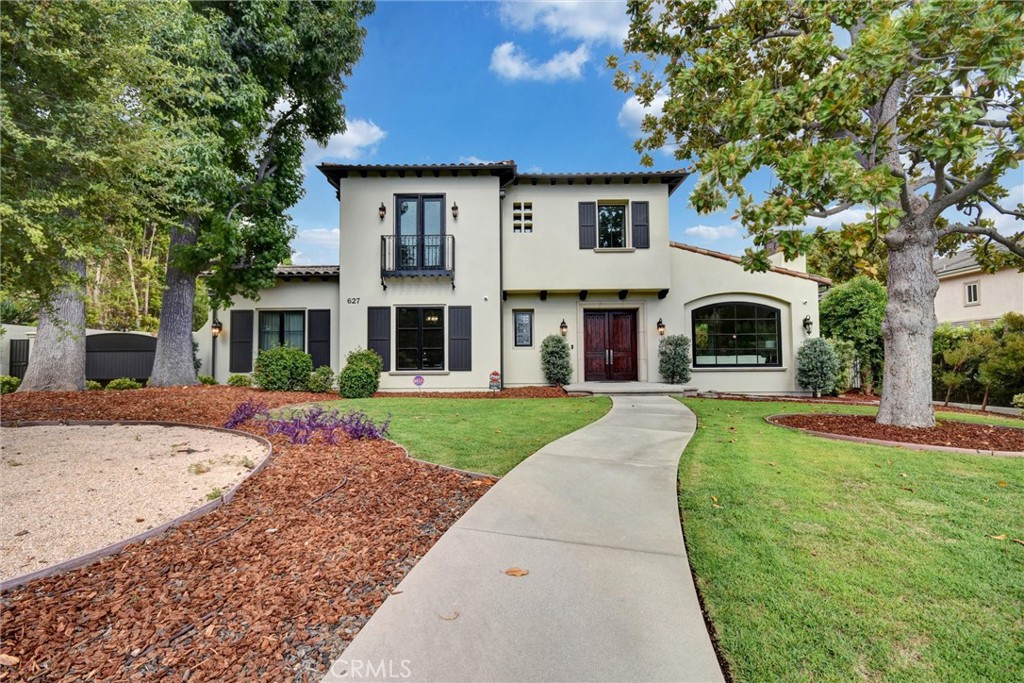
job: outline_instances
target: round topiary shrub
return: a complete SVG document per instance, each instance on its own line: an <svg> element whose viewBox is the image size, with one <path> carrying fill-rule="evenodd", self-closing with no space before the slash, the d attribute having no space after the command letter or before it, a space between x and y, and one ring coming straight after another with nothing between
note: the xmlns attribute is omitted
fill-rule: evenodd
<svg viewBox="0 0 1024 683"><path fill-rule="evenodd" d="M6 394L15 392L19 387L21 383L21 379L13 376L3 375L0 378L0 394Z"/></svg>
<svg viewBox="0 0 1024 683"><path fill-rule="evenodd" d="M814 397L818 397L833 390L840 366L839 358L831 345L823 338L812 338L805 341L801 346L797 354L797 381L802 387L812 390Z"/></svg>
<svg viewBox="0 0 1024 683"><path fill-rule="evenodd" d="M357 347L349 353L346 358L346 365L357 363L367 364L372 369L379 375L383 370L383 360L379 354L375 351L370 349L364 349Z"/></svg>
<svg viewBox="0 0 1024 683"><path fill-rule="evenodd" d="M227 383L229 386L238 387L252 387L252 378L246 374L231 374L228 378Z"/></svg>
<svg viewBox="0 0 1024 683"><path fill-rule="evenodd" d="M565 338L559 335L551 334L542 341L540 350L542 369L548 382L557 386L562 386L571 382L572 368L569 345Z"/></svg>
<svg viewBox="0 0 1024 683"><path fill-rule="evenodd" d="M133 390L142 388L142 384L130 378L118 378L110 381L106 386L106 390Z"/></svg>
<svg viewBox="0 0 1024 683"><path fill-rule="evenodd" d="M313 368L311 356L300 349L288 346L279 346L274 348L262 351L258 355L255 363L253 375L256 385L262 389L269 391L305 391Z"/></svg>
<svg viewBox="0 0 1024 683"><path fill-rule="evenodd" d="M690 339L685 335L669 335L660 339L658 348L659 356L659 372L664 381L671 384L680 384L689 381L691 377L691 360Z"/></svg>
<svg viewBox="0 0 1024 683"><path fill-rule="evenodd" d="M86 380L85 385L85 390L102 390L103 386L100 382L93 380Z"/></svg>
<svg viewBox="0 0 1024 683"><path fill-rule="evenodd" d="M1013 395L1011 402L1011 406L1024 410L1024 393Z"/></svg>
<svg viewBox="0 0 1024 683"><path fill-rule="evenodd" d="M368 398L373 396L379 382L379 376L365 363L348 363L339 375L339 388L341 396L345 398Z"/></svg>
<svg viewBox="0 0 1024 683"><path fill-rule="evenodd" d="M313 371L310 376L308 382L308 391L316 393L327 393L333 390L335 377L332 369L328 366L320 366Z"/></svg>
<svg viewBox="0 0 1024 683"><path fill-rule="evenodd" d="M201 374L197 376L198 381L203 385L217 385L220 383L213 376Z"/></svg>

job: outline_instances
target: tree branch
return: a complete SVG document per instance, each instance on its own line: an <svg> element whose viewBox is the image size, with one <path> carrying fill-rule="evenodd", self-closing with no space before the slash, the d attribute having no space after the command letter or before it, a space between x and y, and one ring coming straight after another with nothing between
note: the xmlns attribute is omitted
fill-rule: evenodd
<svg viewBox="0 0 1024 683"><path fill-rule="evenodd" d="M752 46L771 39L783 37L798 37L805 34L803 33L805 32L792 29L782 29L754 38L752 42Z"/></svg>
<svg viewBox="0 0 1024 683"><path fill-rule="evenodd" d="M995 180L994 166L990 164L983 169L976 177L969 181L965 182L957 188L940 197L935 197L926 210L932 214L932 219L939 216L946 208L959 204Z"/></svg>
<svg viewBox="0 0 1024 683"><path fill-rule="evenodd" d="M959 224L953 224L937 232L938 239L957 233L983 236L1004 246L1019 257L1024 258L1024 244L1021 244L1009 237L1001 234L993 228L989 228L980 226L971 226Z"/></svg>
<svg viewBox="0 0 1024 683"><path fill-rule="evenodd" d="M805 216L817 218L826 218L842 212L854 206L855 202L847 202L828 209L824 209L817 211L807 211Z"/></svg>
<svg viewBox="0 0 1024 683"><path fill-rule="evenodd" d="M992 128L1011 128L1009 121L1000 121L992 120L982 119L975 122L975 125Z"/></svg>

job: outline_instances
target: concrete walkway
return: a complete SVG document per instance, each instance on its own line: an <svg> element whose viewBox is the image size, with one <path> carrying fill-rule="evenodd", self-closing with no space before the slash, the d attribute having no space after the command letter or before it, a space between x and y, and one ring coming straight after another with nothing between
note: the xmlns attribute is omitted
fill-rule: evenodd
<svg viewBox="0 0 1024 683"><path fill-rule="evenodd" d="M613 407L605 417L544 447L505 476L438 541L367 623L324 680L495 681L722 681L723 677L699 608L687 561L678 512L676 489L678 458L695 429L696 417L678 401L664 396L613 397ZM504 572L516 566L530 574L516 578Z"/></svg>
<svg viewBox="0 0 1024 683"><path fill-rule="evenodd" d="M579 382L563 386L565 391L572 394L581 394L614 396L637 395L663 395L667 396L689 394L697 394L697 389L684 385L653 382Z"/></svg>

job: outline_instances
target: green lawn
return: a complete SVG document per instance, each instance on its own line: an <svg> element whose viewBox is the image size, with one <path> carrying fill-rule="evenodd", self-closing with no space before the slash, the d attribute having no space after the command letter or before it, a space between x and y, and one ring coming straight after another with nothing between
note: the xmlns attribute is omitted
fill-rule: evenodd
<svg viewBox="0 0 1024 683"><path fill-rule="evenodd" d="M406 447L413 457L448 466L499 476L503 475L541 447L603 416L610 409L610 398L535 399L378 398L324 402L323 406L345 412L353 409L362 410L377 421L382 421L390 412L391 416L390 438Z"/></svg>
<svg viewBox="0 0 1024 683"><path fill-rule="evenodd" d="M729 665L736 681L879 680L1007 681L1024 679L1024 546L1011 539L1024 539L1024 460L908 450L819 439L766 424L762 417L773 413L823 411L870 413L875 408L782 403L684 399L699 417L699 429L680 461L680 502L690 560ZM1022 426L1019 420L948 414L939 417Z"/></svg>

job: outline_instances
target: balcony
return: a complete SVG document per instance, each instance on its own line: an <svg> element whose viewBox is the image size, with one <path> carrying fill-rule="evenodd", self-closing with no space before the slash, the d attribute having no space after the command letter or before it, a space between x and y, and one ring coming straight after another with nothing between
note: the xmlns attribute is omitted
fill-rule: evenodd
<svg viewBox="0 0 1024 683"><path fill-rule="evenodd" d="M381 237L381 283L383 288L387 289L386 279L400 277L449 277L454 290L455 250L454 235L410 235L406 236L386 235Z"/></svg>

